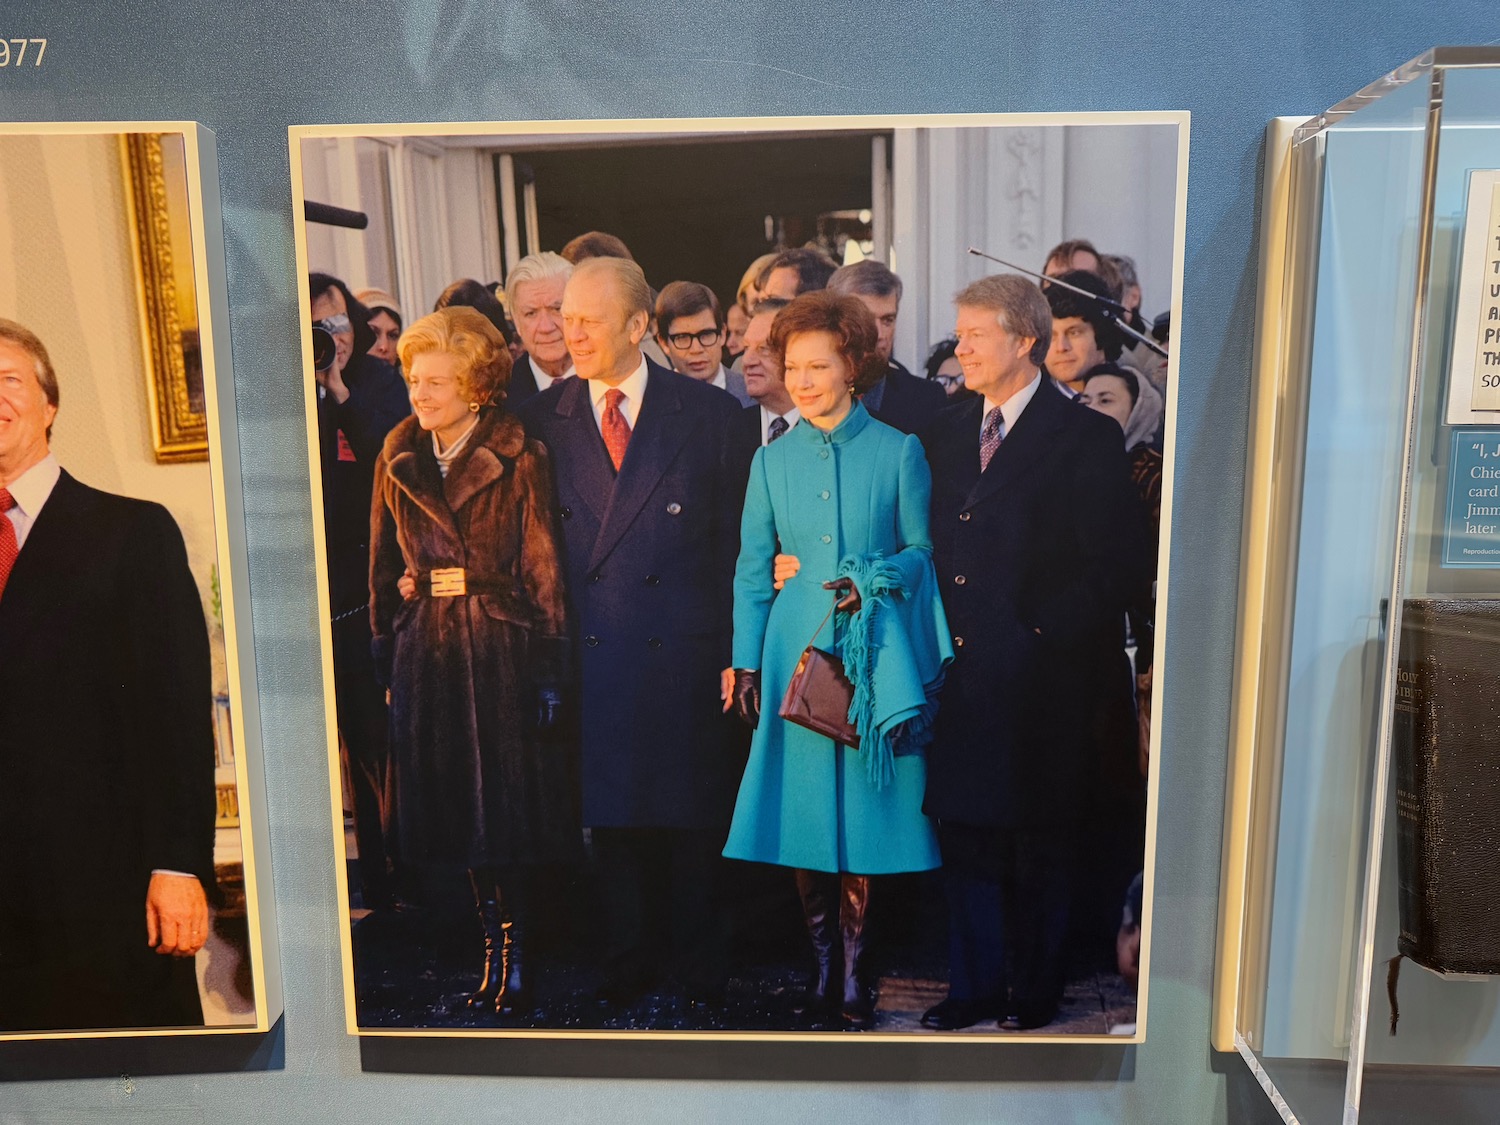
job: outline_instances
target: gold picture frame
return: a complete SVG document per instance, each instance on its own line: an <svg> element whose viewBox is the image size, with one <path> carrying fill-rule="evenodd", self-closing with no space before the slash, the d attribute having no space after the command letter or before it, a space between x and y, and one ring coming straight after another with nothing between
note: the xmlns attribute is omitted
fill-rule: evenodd
<svg viewBox="0 0 1500 1125"><path fill-rule="evenodd" d="M120 137L138 292L154 454L159 463L208 460L207 419L191 248L184 147L180 134L132 133Z"/></svg>

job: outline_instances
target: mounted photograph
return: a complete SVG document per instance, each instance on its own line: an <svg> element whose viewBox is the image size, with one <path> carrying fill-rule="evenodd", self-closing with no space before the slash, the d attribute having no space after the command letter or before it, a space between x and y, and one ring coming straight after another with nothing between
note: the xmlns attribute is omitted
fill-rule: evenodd
<svg viewBox="0 0 1500 1125"><path fill-rule="evenodd" d="M218 189L213 135L194 123L0 125L0 585L0 996L0 1039L267 1031L281 1012L263 792Z"/></svg>
<svg viewBox="0 0 1500 1125"><path fill-rule="evenodd" d="M1156 638L1164 635L1188 137L1186 112L294 126L290 136L309 462L348 1028L351 1034L1135 1042L1145 1038L1154 852L1161 684Z"/></svg>

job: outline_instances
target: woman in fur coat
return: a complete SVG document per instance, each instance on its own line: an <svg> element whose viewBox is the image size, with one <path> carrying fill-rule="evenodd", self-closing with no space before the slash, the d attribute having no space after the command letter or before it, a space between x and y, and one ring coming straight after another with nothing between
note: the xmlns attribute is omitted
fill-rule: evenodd
<svg viewBox="0 0 1500 1125"><path fill-rule="evenodd" d="M542 738L559 720L567 661L563 581L554 529L556 516L546 452L502 405L512 364L504 341L486 317L467 307L448 307L416 321L400 339L399 354L414 413L391 430L376 465L372 511L371 608L377 665L388 672L397 836L405 863L464 865L471 877L487 950L482 982L468 1003L502 1012L516 1006L521 988L520 915L526 869L571 858L580 841L564 755Z"/></svg>

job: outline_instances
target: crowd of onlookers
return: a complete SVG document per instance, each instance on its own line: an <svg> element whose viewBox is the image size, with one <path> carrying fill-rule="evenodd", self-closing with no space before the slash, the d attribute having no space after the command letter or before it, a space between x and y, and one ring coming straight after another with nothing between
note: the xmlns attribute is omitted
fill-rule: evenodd
<svg viewBox="0 0 1500 1125"><path fill-rule="evenodd" d="M841 265L813 246L766 253L748 266L731 301L691 279L652 285L619 237L594 231L515 263L502 284L455 280L419 318L388 293L311 274L312 319L335 343L316 378L338 723L365 905L378 910L401 897L396 872L441 863L469 871L486 955L473 1007L523 1013L533 984L521 967L536 865L583 862L584 832L601 889L601 1003L623 1009L668 975L694 1003L719 1003L732 975L718 892L723 856L792 868L816 967L802 1011L855 1029L876 1023L872 986L861 971L870 885L895 872L941 869L948 906L949 996L922 1018L928 1028L1041 1027L1055 1019L1067 971L1107 953L1132 982L1139 936L1169 317L1145 320L1134 263L1073 239L1051 250L1035 283L1014 273L981 278L955 296L955 332L933 344L920 374L893 358L903 281L875 259ZM781 707L808 636L842 658L856 737L817 734Z"/></svg>

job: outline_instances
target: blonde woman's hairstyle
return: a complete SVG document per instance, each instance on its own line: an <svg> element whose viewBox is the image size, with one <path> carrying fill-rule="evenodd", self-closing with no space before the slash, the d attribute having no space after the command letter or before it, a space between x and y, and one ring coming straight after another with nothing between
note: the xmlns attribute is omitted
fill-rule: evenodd
<svg viewBox="0 0 1500 1125"><path fill-rule="evenodd" d="M471 402L487 405L497 404L504 399L510 380L512 360L504 339L489 319L473 308L466 306L450 306L427 315L414 322L399 338L398 354L403 372L411 372L414 359L424 354L438 352L458 357L460 363L458 374L460 393Z"/></svg>

